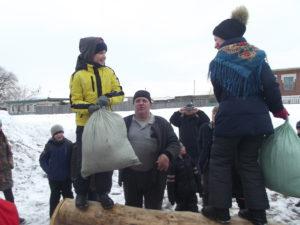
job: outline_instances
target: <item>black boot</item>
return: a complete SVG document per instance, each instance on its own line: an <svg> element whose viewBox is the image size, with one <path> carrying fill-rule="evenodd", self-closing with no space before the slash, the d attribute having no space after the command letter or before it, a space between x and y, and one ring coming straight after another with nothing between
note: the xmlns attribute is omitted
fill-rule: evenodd
<svg viewBox="0 0 300 225"><path fill-rule="evenodd" d="M245 209L245 199L243 198L236 198L236 201L240 210Z"/></svg>
<svg viewBox="0 0 300 225"><path fill-rule="evenodd" d="M99 201L104 209L109 209L113 208L114 204L113 200L106 194L102 194L104 195L99 196Z"/></svg>
<svg viewBox="0 0 300 225"><path fill-rule="evenodd" d="M84 209L88 207L88 203L87 198L85 195L77 194L75 201L75 206L80 209Z"/></svg>
<svg viewBox="0 0 300 225"><path fill-rule="evenodd" d="M229 209L223 208L217 208L210 206L205 206L207 207L203 207L201 211L204 216L208 218L216 221L223 224L229 223L230 219Z"/></svg>
<svg viewBox="0 0 300 225"><path fill-rule="evenodd" d="M267 224L266 214L265 210L258 210L246 209L242 209L244 210L240 210L238 214L241 218L248 220L254 224L255 225L263 225Z"/></svg>
<svg viewBox="0 0 300 225"><path fill-rule="evenodd" d="M19 217L19 223L20 225L24 225L25 223L25 219L21 217Z"/></svg>

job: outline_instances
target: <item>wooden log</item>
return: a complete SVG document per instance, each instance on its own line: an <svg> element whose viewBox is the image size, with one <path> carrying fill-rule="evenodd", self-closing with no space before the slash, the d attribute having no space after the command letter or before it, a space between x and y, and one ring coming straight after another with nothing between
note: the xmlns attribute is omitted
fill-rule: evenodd
<svg viewBox="0 0 300 225"><path fill-rule="evenodd" d="M50 225L146 225L144 224L151 225L216 225L219 224L206 218L199 213L185 212L174 212L154 210L144 209L126 206L117 204L110 210L104 210L98 202L89 201L89 206L87 210L80 210L76 208L74 200L69 199L65 199L58 205L52 217ZM230 225L251 225L251 223L234 215L231 219Z"/></svg>

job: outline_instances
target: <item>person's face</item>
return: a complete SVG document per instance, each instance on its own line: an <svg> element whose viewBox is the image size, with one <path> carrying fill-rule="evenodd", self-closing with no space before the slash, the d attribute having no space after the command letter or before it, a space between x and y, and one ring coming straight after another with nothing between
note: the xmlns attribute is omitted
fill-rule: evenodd
<svg viewBox="0 0 300 225"><path fill-rule="evenodd" d="M102 51L101 51L94 55L93 59L93 63L94 62L101 65L105 65L106 55L106 51L104 50Z"/></svg>
<svg viewBox="0 0 300 225"><path fill-rule="evenodd" d="M62 132L60 132L58 133L53 136L54 140L59 141L63 140L64 138L64 133Z"/></svg>
<svg viewBox="0 0 300 225"><path fill-rule="evenodd" d="M216 49L220 49L221 45L223 44L225 40L219 37L215 36L214 35L215 47Z"/></svg>
<svg viewBox="0 0 300 225"><path fill-rule="evenodd" d="M190 116L194 114L196 112L193 110L185 110L185 115Z"/></svg>
<svg viewBox="0 0 300 225"><path fill-rule="evenodd" d="M144 114L145 114L145 115L150 113L151 102L146 98L144 97L139 97L135 99L134 104L135 109L135 113L139 115Z"/></svg>
<svg viewBox="0 0 300 225"><path fill-rule="evenodd" d="M182 146L179 153L180 155L184 155L188 152L186 152L186 148L183 146Z"/></svg>

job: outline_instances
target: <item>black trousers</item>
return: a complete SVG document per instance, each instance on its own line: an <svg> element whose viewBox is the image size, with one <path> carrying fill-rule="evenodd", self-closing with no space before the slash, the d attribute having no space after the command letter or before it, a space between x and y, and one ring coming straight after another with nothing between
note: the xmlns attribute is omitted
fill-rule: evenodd
<svg viewBox="0 0 300 225"><path fill-rule="evenodd" d="M176 205L177 203L175 210L178 211L185 211L198 212L198 205L197 207L198 200L196 194L197 193L192 193L189 195L181 198L176 198Z"/></svg>
<svg viewBox="0 0 300 225"><path fill-rule="evenodd" d="M142 172L134 171L126 168L123 172L123 184L125 199L125 205L142 208L144 203L145 209L155 209L160 210L162 207L162 203L165 189L166 185L166 173L160 172L155 169L146 172Z"/></svg>
<svg viewBox="0 0 300 225"><path fill-rule="evenodd" d="M73 183L76 194L83 195L88 195L89 191L91 194L90 185L90 177L84 178L81 176L81 172L82 148L82 135L84 127L82 126L77 126L76 133L76 143L77 147L76 152L76 161L71 163L76 163L76 167L77 169L75 178L73 178ZM107 172L98 173L94 175L93 175L95 179L95 185L96 193L99 195L107 194L110 192L112 185L112 179L113 171L109 171ZM74 165L71 166L74 167Z"/></svg>
<svg viewBox="0 0 300 225"><path fill-rule="evenodd" d="M232 191L233 191L232 195L234 195L231 197L235 197L238 205L239 209L245 209L245 204L242 187L241 180L237 172L235 166L232 171L232 179L233 179L232 183L233 187ZM202 206L208 206L209 192L209 185L208 187L209 181L209 169L207 165L204 169L203 174L203 185L202 202Z"/></svg>
<svg viewBox="0 0 300 225"><path fill-rule="evenodd" d="M245 207L251 209L265 209L269 208L269 205L262 173L258 163L258 151L261 146L263 139L263 135L257 136L235 137L231 138L215 137L212 147L209 166L209 205L219 208L230 208L232 205L232 167L235 161L235 156L237 163L237 170L240 176L245 200Z"/></svg>
<svg viewBox="0 0 300 225"><path fill-rule="evenodd" d="M12 190L12 188L10 188L5 190L4 189L3 193L6 200L11 202L14 203L14 196Z"/></svg>
<svg viewBox="0 0 300 225"><path fill-rule="evenodd" d="M49 180L49 184L51 192L50 197L50 212L49 210L50 218L59 202L61 196L61 194L63 198L69 198L73 199L72 184L71 180L57 181L53 180Z"/></svg>

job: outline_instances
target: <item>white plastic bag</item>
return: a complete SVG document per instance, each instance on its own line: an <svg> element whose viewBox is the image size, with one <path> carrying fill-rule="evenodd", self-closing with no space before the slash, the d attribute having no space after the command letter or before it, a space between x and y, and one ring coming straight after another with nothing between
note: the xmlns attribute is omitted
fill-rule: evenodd
<svg viewBox="0 0 300 225"><path fill-rule="evenodd" d="M140 163L127 137L127 131L125 123L122 117L115 113L104 109L100 109L92 114L84 128L82 139L82 162L81 173L83 177L87 177L93 174L101 172L110 171L140 164Z"/></svg>

